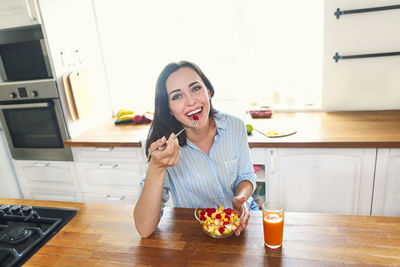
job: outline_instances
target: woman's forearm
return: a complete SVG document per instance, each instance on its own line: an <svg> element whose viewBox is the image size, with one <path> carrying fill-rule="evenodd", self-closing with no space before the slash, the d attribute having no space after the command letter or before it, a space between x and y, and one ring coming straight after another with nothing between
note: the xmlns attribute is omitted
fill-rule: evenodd
<svg viewBox="0 0 400 267"><path fill-rule="evenodd" d="M251 195L253 191L253 186L251 182L250 181L244 180L239 183L236 188L235 196L244 196L246 199L247 200Z"/></svg>
<svg viewBox="0 0 400 267"><path fill-rule="evenodd" d="M138 200L134 210L134 219L137 231L144 238L146 238L152 234L156 228L159 222L160 218L160 212L162 197L163 186L165 177L166 169L164 168L157 168L150 164L141 194Z"/></svg>

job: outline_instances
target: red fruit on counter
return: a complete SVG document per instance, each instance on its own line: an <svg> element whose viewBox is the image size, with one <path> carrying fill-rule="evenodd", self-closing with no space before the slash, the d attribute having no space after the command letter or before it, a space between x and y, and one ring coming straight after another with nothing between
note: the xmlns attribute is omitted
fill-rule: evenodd
<svg viewBox="0 0 400 267"><path fill-rule="evenodd" d="M154 115L152 113L148 112L147 111L144 115L143 113L143 119L144 123L149 123L154 119Z"/></svg>
<svg viewBox="0 0 400 267"><path fill-rule="evenodd" d="M142 123L143 119L143 116L141 115L135 115L132 120L133 120L134 123L138 124Z"/></svg>

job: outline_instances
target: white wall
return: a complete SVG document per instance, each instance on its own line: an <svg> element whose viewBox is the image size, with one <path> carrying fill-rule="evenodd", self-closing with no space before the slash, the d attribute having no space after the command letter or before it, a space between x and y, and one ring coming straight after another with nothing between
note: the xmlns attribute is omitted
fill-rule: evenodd
<svg viewBox="0 0 400 267"><path fill-rule="evenodd" d="M275 109L303 108L313 103L312 109L319 108L321 104L322 78L323 4L321 0L286 1L244 0L202 0L200 6L196 0L183 1L179 0L149 0L145 1L133 0L95 0L94 4L97 21L113 103L114 111L124 107L131 107L136 112L154 109L154 89L158 75L167 63L183 59L192 61L199 65L209 78L215 89L213 104L217 109L237 115L243 115L251 103L270 105ZM280 97L275 97L276 101L272 101L272 96L279 93Z"/></svg>
<svg viewBox="0 0 400 267"><path fill-rule="evenodd" d="M400 10L383 11L343 15L338 19L333 15L337 8L346 10L399 4L399 0L325 0L324 68L323 87L323 108L330 111L339 110L373 110L400 109L400 56L340 60L337 64L333 59L334 54L345 55L390 52L400 51Z"/></svg>

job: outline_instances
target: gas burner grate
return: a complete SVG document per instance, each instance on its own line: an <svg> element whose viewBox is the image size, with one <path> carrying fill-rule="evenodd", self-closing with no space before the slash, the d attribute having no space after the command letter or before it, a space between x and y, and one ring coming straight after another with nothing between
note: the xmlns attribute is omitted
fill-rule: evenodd
<svg viewBox="0 0 400 267"><path fill-rule="evenodd" d="M0 240L0 242L2 242L10 244L15 244L20 243L24 241L32 235L32 230L25 228L21 226L17 226L19 227L16 227L7 232Z"/></svg>
<svg viewBox="0 0 400 267"><path fill-rule="evenodd" d="M0 205L0 266L10 267L19 266L23 264L28 259L66 224L76 214L77 210L69 209L24 206L26 207L16 206Z"/></svg>

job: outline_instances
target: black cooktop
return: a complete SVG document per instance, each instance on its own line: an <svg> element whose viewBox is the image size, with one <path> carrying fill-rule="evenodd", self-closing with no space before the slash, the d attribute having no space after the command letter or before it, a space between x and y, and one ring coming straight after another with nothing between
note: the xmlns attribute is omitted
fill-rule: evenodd
<svg viewBox="0 0 400 267"><path fill-rule="evenodd" d="M14 205L0 204L0 266L9 267L20 266L26 261L47 242L66 224L70 221L78 210L70 209L43 207L38 207Z"/></svg>

